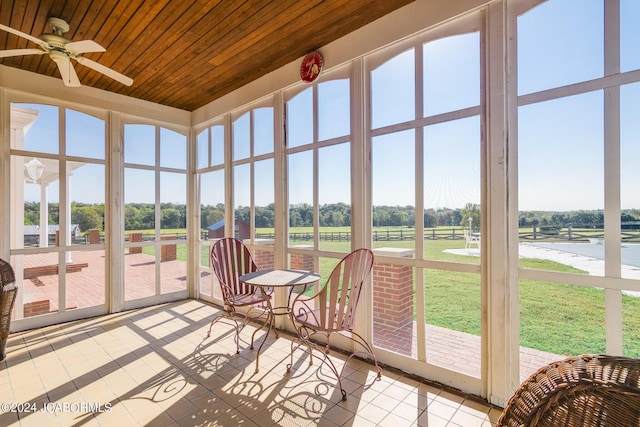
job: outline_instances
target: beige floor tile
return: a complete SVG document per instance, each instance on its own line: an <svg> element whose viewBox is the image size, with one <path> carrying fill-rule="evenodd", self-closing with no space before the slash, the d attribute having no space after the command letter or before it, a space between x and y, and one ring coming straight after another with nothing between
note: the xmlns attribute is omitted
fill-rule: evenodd
<svg viewBox="0 0 640 427"><path fill-rule="evenodd" d="M502 412L478 400L386 370L378 382L372 365L357 359L350 360L343 372L342 385L347 392L347 400L342 400L336 377L322 361L321 354L314 354L314 364L310 366L308 357L301 350L295 353L291 372L287 373L286 366L290 361L291 337L284 333L277 339L270 334L260 354L259 373L254 372L257 349L264 335L257 333L256 350L248 347L256 325L250 324L241 333L241 352L237 356L233 328L221 323L215 325L210 338L205 339L210 320L218 310L209 305L193 300L179 302L14 334L8 339L7 360L0 363L0 388L7 390L5 399L35 402L110 404L110 411L98 413L23 414L19 421L17 414L0 413L0 425L37 426L56 424L61 426L78 424L122 427L130 425L169 426L324 426L446 426L493 426ZM331 354L339 370L346 359L342 354Z"/></svg>

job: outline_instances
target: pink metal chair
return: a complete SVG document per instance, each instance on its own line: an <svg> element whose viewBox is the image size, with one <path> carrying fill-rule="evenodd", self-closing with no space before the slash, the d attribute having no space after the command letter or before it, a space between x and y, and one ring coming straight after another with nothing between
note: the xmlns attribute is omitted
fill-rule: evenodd
<svg viewBox="0 0 640 427"><path fill-rule="evenodd" d="M287 366L287 372L291 371L294 351L301 347L305 347L309 354L310 366L313 362L313 350L324 348L324 361L338 379L338 385L342 394L342 399L346 400L346 392L342 386L341 378L348 361L356 355L366 358L371 359L377 372L377 379L381 379L381 371L372 348L363 337L352 330L356 314L356 310L363 286L367 283L367 279L372 269L374 256L371 250L363 248L354 251L344 257L334 269L325 284L315 295L309 296L298 294L291 303L292 320L299 336L292 343L291 349L290 362ZM341 334L351 339L355 346L353 351L349 356L340 370L328 356L331 347L330 339L333 333ZM319 336L327 344L318 344L316 340Z"/></svg>
<svg viewBox="0 0 640 427"><path fill-rule="evenodd" d="M221 320L232 321L235 328L236 334L237 354L240 350L239 333L249 321L258 319L265 314L267 299L271 297L269 293L265 296L258 288L241 282L238 278L244 274L257 271L257 267L247 247L240 241L233 238L225 238L218 240L211 248L211 263L222 292L224 307L222 313L212 319L207 336L209 338L214 324ZM251 344L252 350L255 334L262 328L257 328L252 335ZM238 307L248 307L247 311L238 311ZM254 311L258 311L255 316Z"/></svg>

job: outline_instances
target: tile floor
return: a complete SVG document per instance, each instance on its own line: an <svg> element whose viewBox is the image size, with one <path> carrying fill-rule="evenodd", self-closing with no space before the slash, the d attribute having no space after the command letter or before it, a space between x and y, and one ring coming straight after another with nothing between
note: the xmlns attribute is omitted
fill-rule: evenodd
<svg viewBox="0 0 640 427"><path fill-rule="evenodd" d="M232 328L221 323L215 325L211 338L204 340L210 319L219 311L215 307L195 300L187 300L14 334L9 337L6 359L0 363L0 426L7 426L189 426L449 426L470 427L495 425L501 410L473 398L405 377L387 368L378 382L370 365L358 360L349 362L343 383L348 393L347 401L342 401L335 381L318 362L310 367L302 353L296 353L292 374L286 374L290 345L289 337L269 337L260 356L260 371L255 374L255 350L250 350L246 342L254 328L250 324L242 333L241 353L236 356ZM7 411L19 404L22 412ZM345 359L339 354L330 356L340 361Z"/></svg>

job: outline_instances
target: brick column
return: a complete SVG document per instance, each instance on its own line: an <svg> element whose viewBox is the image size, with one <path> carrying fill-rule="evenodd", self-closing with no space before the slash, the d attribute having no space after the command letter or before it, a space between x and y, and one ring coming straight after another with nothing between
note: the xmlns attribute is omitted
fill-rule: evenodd
<svg viewBox="0 0 640 427"><path fill-rule="evenodd" d="M89 244L99 244L100 242L100 233L98 229L90 229L88 233L89 235Z"/></svg>
<svg viewBox="0 0 640 427"><path fill-rule="evenodd" d="M373 310L376 322L385 325L396 328L400 328L413 322L413 271L412 267L375 262L373 268ZM396 248L381 248L373 250L375 255L411 258L415 250Z"/></svg>
<svg viewBox="0 0 640 427"><path fill-rule="evenodd" d="M312 255L304 254L293 254L293 252L290 256L290 268L294 270L299 270L314 271L314 259ZM302 245L300 246L295 246L295 248L313 248L309 245Z"/></svg>
<svg viewBox="0 0 640 427"><path fill-rule="evenodd" d="M169 244L167 245L161 245L161 262L170 261L175 261L177 258L177 244ZM164 241L167 240L175 240L177 236L171 235L163 235L160 239Z"/></svg>
<svg viewBox="0 0 640 427"><path fill-rule="evenodd" d="M142 233L137 232L135 233L130 233L129 236L129 241L130 243L135 242L142 242L143 240ZM129 254L133 254L142 253L142 247L130 247L129 250Z"/></svg>
<svg viewBox="0 0 640 427"><path fill-rule="evenodd" d="M275 268L275 254L273 250L269 251L256 249L253 255L254 261L259 271L260 270L267 270ZM253 244L257 246L269 246L273 247L274 243L274 239L254 239ZM250 243L250 239L244 241L245 245Z"/></svg>

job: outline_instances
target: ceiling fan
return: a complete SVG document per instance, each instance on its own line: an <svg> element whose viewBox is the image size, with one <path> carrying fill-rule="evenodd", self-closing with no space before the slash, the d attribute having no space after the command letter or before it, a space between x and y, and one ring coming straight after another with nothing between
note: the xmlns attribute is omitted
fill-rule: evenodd
<svg viewBox="0 0 640 427"><path fill-rule="evenodd" d="M68 22L58 18L50 17L47 22L52 29L53 33L46 33L36 37L30 35L4 25L0 23L0 29L31 41L39 45L40 49L35 48L15 49L0 51L0 58L27 55L40 55L47 54L56 63L64 83L66 86L75 87L81 86L79 79L71 62L72 59L125 85L129 86L133 83L132 79L103 65L82 56L83 53L102 52L106 51L101 45L91 40L73 42L61 36L69 30Z"/></svg>

